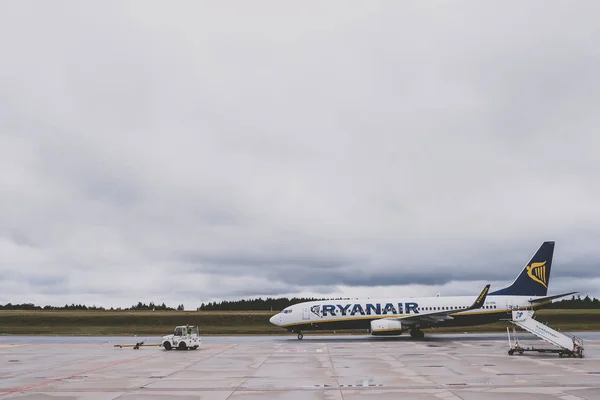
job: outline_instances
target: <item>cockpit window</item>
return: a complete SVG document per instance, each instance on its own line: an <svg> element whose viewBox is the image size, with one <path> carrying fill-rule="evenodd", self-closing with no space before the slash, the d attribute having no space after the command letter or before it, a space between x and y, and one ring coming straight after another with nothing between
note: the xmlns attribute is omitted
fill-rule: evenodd
<svg viewBox="0 0 600 400"><path fill-rule="evenodd" d="M293 310L291 309L287 309L282 311L284 312L282 313L287 314L292 313Z"/></svg>

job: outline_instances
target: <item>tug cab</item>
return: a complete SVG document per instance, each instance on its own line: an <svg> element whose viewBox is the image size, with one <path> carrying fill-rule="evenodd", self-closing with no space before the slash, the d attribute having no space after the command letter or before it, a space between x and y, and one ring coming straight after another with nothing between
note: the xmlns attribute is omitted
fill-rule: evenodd
<svg viewBox="0 0 600 400"><path fill-rule="evenodd" d="M161 345L165 350L169 350L173 349L184 350L190 349L195 351L201 344L201 339L199 336L199 331L198 326L186 325L176 327L171 335L167 335L162 338Z"/></svg>

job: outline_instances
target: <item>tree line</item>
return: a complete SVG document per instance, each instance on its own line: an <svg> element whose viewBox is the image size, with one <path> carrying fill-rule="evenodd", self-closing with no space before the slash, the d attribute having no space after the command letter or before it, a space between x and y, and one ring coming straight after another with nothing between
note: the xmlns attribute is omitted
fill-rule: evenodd
<svg viewBox="0 0 600 400"><path fill-rule="evenodd" d="M269 298L245 299L230 301L226 301L202 303L196 310L199 311L280 311L291 305L303 302L326 300L348 300L348 298L307 298L297 297L289 298L285 297L277 298ZM15 304L9 303L5 305L0 304L0 310L73 310L96 311L147 311L151 310L160 311L182 311L185 309L183 304L173 307L168 306L164 303L160 304L139 302L129 307L106 308L93 305L89 306L78 304L74 304L62 306L39 306L31 303ZM546 308L561 309L600 309L600 299L587 296L583 298L573 296L569 299L564 299L553 303L546 306Z"/></svg>
<svg viewBox="0 0 600 400"><path fill-rule="evenodd" d="M296 297L290 298L283 297L281 298L268 298L264 299L260 298L256 299L245 299L234 301L227 301L203 303L196 309L199 311L280 311L291 305L303 302L312 301L325 300L327 299L309 298L300 298Z"/></svg>
<svg viewBox="0 0 600 400"><path fill-rule="evenodd" d="M134 311L139 310L170 311L184 311L184 305L180 304L175 308L165 305L165 303L158 305L151 302L147 304L139 302L137 304L124 308L120 307L116 308L108 308L92 305L93 306L88 306L80 304L74 304L62 306L39 306L32 303L14 304L9 303L5 305L0 304L0 310L63 310L108 311Z"/></svg>
<svg viewBox="0 0 600 400"><path fill-rule="evenodd" d="M546 306L547 308L560 309L595 309L600 308L600 299L596 298L591 298L588 296L582 299L579 295L578 297L573 296L569 299L564 299L553 303Z"/></svg>

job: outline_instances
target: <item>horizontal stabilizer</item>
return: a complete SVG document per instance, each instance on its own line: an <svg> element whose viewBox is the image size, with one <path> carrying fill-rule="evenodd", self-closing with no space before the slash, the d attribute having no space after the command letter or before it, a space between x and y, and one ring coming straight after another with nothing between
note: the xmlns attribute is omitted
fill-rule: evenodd
<svg viewBox="0 0 600 400"><path fill-rule="evenodd" d="M543 297L532 300L529 300L529 302L533 304L545 302L570 295L577 293L578 292L568 292L570 293L566 293L557 295Z"/></svg>

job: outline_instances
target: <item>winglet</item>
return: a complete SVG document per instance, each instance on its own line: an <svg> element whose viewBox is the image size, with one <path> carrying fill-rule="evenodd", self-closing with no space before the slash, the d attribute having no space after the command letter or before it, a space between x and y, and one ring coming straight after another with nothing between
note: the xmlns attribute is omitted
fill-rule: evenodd
<svg viewBox="0 0 600 400"><path fill-rule="evenodd" d="M486 298L490 288L490 284L489 284L484 287L484 288L480 294L477 299L470 308L471 309L476 309L481 308L484 304Z"/></svg>

